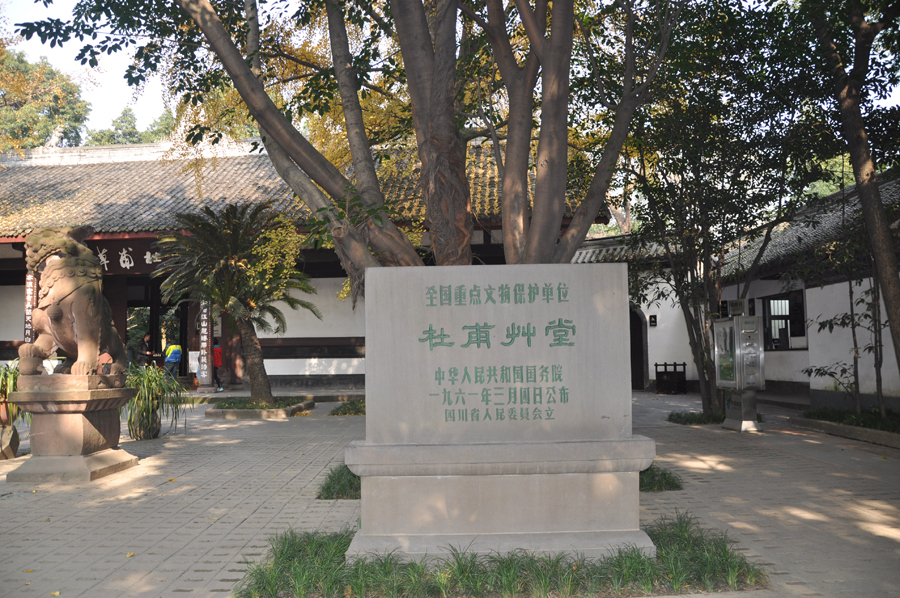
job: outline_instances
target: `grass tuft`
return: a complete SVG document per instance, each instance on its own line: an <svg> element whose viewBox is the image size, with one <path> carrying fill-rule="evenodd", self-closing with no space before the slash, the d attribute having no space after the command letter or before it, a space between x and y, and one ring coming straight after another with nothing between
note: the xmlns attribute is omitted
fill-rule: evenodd
<svg viewBox="0 0 900 598"><path fill-rule="evenodd" d="M329 534L318 532L299 533L289 530L272 538L268 557L260 563L248 563L247 574L234 590L236 598L307 598L447 598L459 596L484 597L582 598L694 591L718 591L766 587L765 573L732 548L732 542L726 535L701 529L696 519L685 513L676 513L675 518L663 518L646 530L657 547L657 559L649 558L634 548L623 548L606 559L592 560L567 554L537 555L518 550L507 554L475 555L460 549L452 550L446 559L402 563L395 553L347 563L343 557L353 536L350 531Z"/></svg>
<svg viewBox="0 0 900 598"><path fill-rule="evenodd" d="M341 416L364 415L366 414L366 409L365 400L361 399L357 400L351 400L343 403L339 406L331 411L328 415L335 416Z"/></svg>
<svg viewBox="0 0 900 598"><path fill-rule="evenodd" d="M360 477L353 473L344 463L332 469L321 486L317 495L317 499L325 500L346 499L360 499L361 487Z"/></svg>
<svg viewBox="0 0 900 598"><path fill-rule="evenodd" d="M671 471L652 464L650 467L640 472L639 477L639 490L642 492L651 492L674 491L681 490L683 487L681 477Z"/></svg>
<svg viewBox="0 0 900 598"><path fill-rule="evenodd" d="M882 418L877 408L858 414L854 411L841 410L830 408L816 408L804 412L803 417L813 419L879 430L896 433L900 433L900 414L887 409L887 418Z"/></svg>

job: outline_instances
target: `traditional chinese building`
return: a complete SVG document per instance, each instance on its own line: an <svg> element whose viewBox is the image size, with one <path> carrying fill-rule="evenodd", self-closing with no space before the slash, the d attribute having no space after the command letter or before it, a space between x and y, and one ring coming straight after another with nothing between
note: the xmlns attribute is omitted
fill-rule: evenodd
<svg viewBox="0 0 900 598"><path fill-rule="evenodd" d="M126 324L130 308L147 307L154 351L161 352L160 319L169 310L160 299L160 279L151 277L157 261L154 243L162 233L176 228L175 213L197 213L207 206L218 211L231 203L273 200L277 209L302 218L302 209L265 154L251 153L249 142L217 148L200 163L169 157L170 145L155 144L68 148L43 148L0 156L0 302L5 308L0 317L0 361L17 357L17 348L30 334L30 308L34 282L26 274L23 250L23 238L36 228L89 225L96 231L85 243L99 256L105 272L103 289L112 309L114 322L124 341L129 340ZM337 298L346 278L333 250L305 250L300 268L312 277L318 294L311 298L323 314L321 321L304 311L284 310L288 325L287 334L277 337L260 333L267 370L276 385L362 385L364 374L365 341L364 300L353 310L350 301ZM476 263L503 264L500 225L499 178L489 150L473 147L467 167L476 226L473 244ZM406 225L422 222L425 207L417 191L418 178L414 160L405 165L397 159L381 173L387 200L398 206ZM199 305L189 305L177 311L179 342L195 360L200 347ZM217 323L211 327L221 338L226 367L242 376L239 338ZM188 358L181 366L182 375L192 369ZM421 246L428 248L428 233L422 235Z"/></svg>

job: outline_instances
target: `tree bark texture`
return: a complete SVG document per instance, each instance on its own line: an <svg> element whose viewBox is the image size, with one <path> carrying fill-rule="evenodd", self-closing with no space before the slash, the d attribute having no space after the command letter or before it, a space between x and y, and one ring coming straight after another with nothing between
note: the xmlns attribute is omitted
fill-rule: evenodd
<svg viewBox="0 0 900 598"><path fill-rule="evenodd" d="M261 346L253 324L248 320L236 320L240 333L245 362L245 370L250 382L250 397L252 401L258 401L266 403L273 403L273 398L270 383L265 368Z"/></svg>
<svg viewBox="0 0 900 598"><path fill-rule="evenodd" d="M853 64L849 73L844 59L833 42L827 17L822 13L811 20L822 46L822 52L836 79L835 96L841 117L842 131L850 157L868 237L883 298L898 367L900 370L900 279L894 244L890 234L889 223L882 203L873 161L860 105L862 87L868 73L871 50L876 36L887 26L895 22L900 12L900 1L884 9L883 20L875 25L866 21L862 4L857 0L849 3L850 20L855 32L855 42Z"/></svg>
<svg viewBox="0 0 900 598"><path fill-rule="evenodd" d="M430 233L435 259L438 265L468 265L472 262L471 241L473 229L469 186L465 171L465 148L459 137L456 124L457 0L434 0L433 38L423 3L417 0L392 0L391 5L406 72L421 163L420 186L426 205L426 225Z"/></svg>
<svg viewBox="0 0 900 598"><path fill-rule="evenodd" d="M504 167L502 171L502 228L505 259L507 264L519 264L525 262L527 237L529 233L529 193L528 168L530 159L533 109L534 105L533 96L539 70L539 62L536 52L532 48L523 66L518 65L506 28L506 14L501 0L487 0L488 20L487 33L509 101L509 114ZM545 26L547 9L547 0L538 0L535 9L537 24L542 30Z"/></svg>
<svg viewBox="0 0 900 598"><path fill-rule="evenodd" d="M553 260L565 210L565 200L568 169L568 137L569 79L574 27L574 0L558 0L553 4L549 38L537 37L537 33L528 35L532 45L540 48L542 93L541 114L541 126L536 158L535 203L526 248L526 263L546 263L559 260ZM528 17L523 20L527 23L532 19ZM531 7L522 7L529 11Z"/></svg>

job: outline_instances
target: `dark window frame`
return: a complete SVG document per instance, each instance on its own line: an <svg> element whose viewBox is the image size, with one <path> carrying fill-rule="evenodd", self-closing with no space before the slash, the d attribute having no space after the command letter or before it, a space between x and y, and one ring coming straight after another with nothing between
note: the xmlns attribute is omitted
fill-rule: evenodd
<svg viewBox="0 0 900 598"><path fill-rule="evenodd" d="M805 293L803 289L759 298L762 305L762 313L763 317L765 350L772 351L790 350L790 338L806 337L805 298ZM783 332L776 338L772 336L775 322L783 322L783 325L776 327Z"/></svg>

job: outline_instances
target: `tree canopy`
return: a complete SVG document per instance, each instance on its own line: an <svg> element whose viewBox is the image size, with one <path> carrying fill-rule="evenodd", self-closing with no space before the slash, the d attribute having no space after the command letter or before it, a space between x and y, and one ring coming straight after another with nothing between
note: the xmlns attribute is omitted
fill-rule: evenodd
<svg viewBox="0 0 900 598"><path fill-rule="evenodd" d="M81 128L87 118L90 108L90 104L81 99L79 86L67 75L53 68L44 57L35 63L28 61L24 53L0 45L0 151L15 149L29 149L45 145L56 146L60 145L73 146L81 144Z"/></svg>
<svg viewBox="0 0 900 598"><path fill-rule="evenodd" d="M415 146L421 166L420 184L437 264L471 264L472 213L465 169L466 145L476 140L491 143L501 176L504 249L507 263L568 262L594 221L606 219L606 194L634 112L649 97L651 83L662 64L684 0L625 0L608 4L569 0L462 3L452 0L331 1L265 4L182 0L176 5L160 2L104 2L83 0L76 5L72 20L18 24L21 33L55 44L79 41L79 58L93 64L99 54L137 45L136 59L126 75L136 84L156 70L168 73L170 88L188 105L202 105L208 96L238 94L256 123L275 168L313 212L326 210L339 257L358 289L366 266L423 264L411 241L387 218L375 219L384 199L372 152L382 143L399 139ZM342 121L353 174L349 177L301 133L301 123L312 116ZM589 158L583 191L576 197L568 177L569 143L583 128L606 129L606 144ZM336 205L358 195L362 219L341 212ZM217 135L218 123L203 123L192 133ZM585 97L571 93L577 89L591 90Z"/></svg>
<svg viewBox="0 0 900 598"><path fill-rule="evenodd" d="M137 119L131 107L125 107L121 115L112 121L110 129L87 130L87 140L85 144L90 146L150 143L165 139L172 131L175 125L175 116L167 109L144 131L139 131L137 127Z"/></svg>

